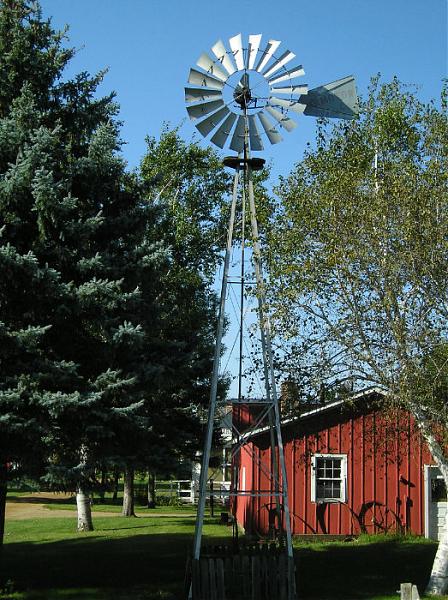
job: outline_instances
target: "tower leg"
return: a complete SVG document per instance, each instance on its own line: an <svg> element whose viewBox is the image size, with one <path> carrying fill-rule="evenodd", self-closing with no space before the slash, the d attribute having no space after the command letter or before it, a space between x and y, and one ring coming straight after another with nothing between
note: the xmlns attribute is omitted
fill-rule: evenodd
<svg viewBox="0 0 448 600"><path fill-rule="evenodd" d="M217 330L211 386L206 434L204 445L200 477L199 486L199 493L197 515L195 528L193 558L199 560L205 509L207 480L212 442L215 412L216 411L217 391L222 344L222 339L224 330L225 312L225 307L230 260L232 248L233 234L235 223L236 206L238 193L239 175L239 169L236 169L234 177L232 201L228 227L227 241L221 289L219 315Z"/></svg>
<svg viewBox="0 0 448 600"><path fill-rule="evenodd" d="M281 483L283 505L285 520L286 539L288 558L293 558L291 527L286 469L280 422L280 418L273 361L270 320L266 308L261 256L253 186L252 172L250 166L247 164L249 207L250 211L253 242L253 251L259 308L260 327L266 384L266 389L270 391L270 397L273 404L275 429L277 441L282 482Z"/></svg>

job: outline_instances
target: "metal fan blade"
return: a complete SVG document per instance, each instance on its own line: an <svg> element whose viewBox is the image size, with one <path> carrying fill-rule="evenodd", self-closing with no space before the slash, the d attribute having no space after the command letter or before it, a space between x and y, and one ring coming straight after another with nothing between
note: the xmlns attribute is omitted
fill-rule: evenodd
<svg viewBox="0 0 448 600"><path fill-rule="evenodd" d="M212 47L212 51L227 72L229 76L233 74L236 70L236 68L226 49L221 39Z"/></svg>
<svg viewBox="0 0 448 600"><path fill-rule="evenodd" d="M302 114L306 108L306 104L303 103L298 100L288 100L275 97L271 96L268 101L269 105L274 106L280 106L292 111L298 114Z"/></svg>
<svg viewBox="0 0 448 600"><path fill-rule="evenodd" d="M206 101L206 100L222 96L222 92L219 90L203 88L195 88L185 87L185 100L187 103L194 102L200 100Z"/></svg>
<svg viewBox="0 0 448 600"><path fill-rule="evenodd" d="M273 85L282 81L293 79L300 76L304 76L305 72L302 65L283 72L282 74L268 79L269 85Z"/></svg>
<svg viewBox="0 0 448 600"><path fill-rule="evenodd" d="M222 106L224 106L224 102L220 99L221 100L216 100L187 107L187 111L191 120L199 119L208 114L215 111L217 109Z"/></svg>
<svg viewBox="0 0 448 600"><path fill-rule="evenodd" d="M243 151L244 147L244 143L245 125L243 116L239 116L235 130L231 140L230 149L231 149L238 153Z"/></svg>
<svg viewBox="0 0 448 600"><path fill-rule="evenodd" d="M256 35L249 35L249 43L248 58L247 65L248 69L253 69L255 61L259 48L261 41L262 37L261 33Z"/></svg>
<svg viewBox="0 0 448 600"><path fill-rule="evenodd" d="M248 118L249 124L249 134L250 146L252 150L256 151L260 151L264 149L264 148L254 115L250 115Z"/></svg>
<svg viewBox="0 0 448 600"><path fill-rule="evenodd" d="M281 55L267 71L263 74L265 78L269 77L290 61L296 56L292 51L287 51Z"/></svg>
<svg viewBox="0 0 448 600"><path fill-rule="evenodd" d="M196 127L205 138L215 127L216 127L220 124L225 117L229 115L230 111L225 105L223 107L196 125Z"/></svg>
<svg viewBox="0 0 448 600"><path fill-rule="evenodd" d="M267 105L265 109L281 126L289 132L297 127L297 123L285 115L281 112L271 106Z"/></svg>
<svg viewBox="0 0 448 600"><path fill-rule="evenodd" d="M207 53L203 52L197 61L196 64L209 74L215 77L224 82L226 81L228 77L227 73L222 70L213 60Z"/></svg>
<svg viewBox="0 0 448 600"><path fill-rule="evenodd" d="M239 34L229 39L229 42L238 70L244 70L244 58L243 51L241 34Z"/></svg>
<svg viewBox="0 0 448 600"><path fill-rule="evenodd" d="M354 76L349 76L342 79L318 87L311 90L305 95L300 98L300 101L306 104L305 115L320 117L348 119L354 118L358 112L358 102L355 85Z"/></svg>
<svg viewBox="0 0 448 600"><path fill-rule="evenodd" d="M263 113L259 111L258 116L264 130L271 144L276 144L282 141L283 138L270 121Z"/></svg>
<svg viewBox="0 0 448 600"><path fill-rule="evenodd" d="M308 90L308 85L292 85L288 87L281 87L277 88L271 87L270 90L272 93L279 94L284 94L297 95L306 94Z"/></svg>
<svg viewBox="0 0 448 600"><path fill-rule="evenodd" d="M199 86L204 87L221 90L224 86L224 83L218 79L209 75L203 73L194 69L190 69L190 75L189 73L188 83Z"/></svg>
<svg viewBox="0 0 448 600"><path fill-rule="evenodd" d="M237 116L235 113L230 113L211 138L211 142L218 146L219 148L223 148L230 134L232 128L236 120Z"/></svg>
<svg viewBox="0 0 448 600"><path fill-rule="evenodd" d="M267 45L255 69L257 72L261 72L265 66L266 66L273 54L281 43L280 41L273 40L269 40Z"/></svg>

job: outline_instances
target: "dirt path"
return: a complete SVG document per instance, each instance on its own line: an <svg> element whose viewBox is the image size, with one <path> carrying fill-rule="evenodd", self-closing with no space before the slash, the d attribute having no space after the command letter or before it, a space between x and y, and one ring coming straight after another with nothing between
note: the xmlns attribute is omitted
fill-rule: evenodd
<svg viewBox="0 0 448 600"><path fill-rule="evenodd" d="M36 492L9 500L6 504L6 519L13 520L19 520L39 518L58 518L62 517L71 518L76 518L76 507L74 504L73 509L50 509L45 505L55 503L55 500L63 501L71 499L74 495L70 494L46 492ZM136 515L142 517L170 517L175 516L173 513L151 512L136 512ZM92 517L119 517L121 513L117 512L93 511L92 512ZM195 517L194 513L187 513L180 515L183 517Z"/></svg>
<svg viewBox="0 0 448 600"><path fill-rule="evenodd" d="M68 500L72 498L72 494L44 492L36 492L7 501L6 506L6 519L15 520L19 520L37 518L58 518L63 517L72 518L76 518L76 507L73 505L73 510L63 509L50 509L45 505L53 503L57 500ZM118 513L93 511L92 516L117 516Z"/></svg>

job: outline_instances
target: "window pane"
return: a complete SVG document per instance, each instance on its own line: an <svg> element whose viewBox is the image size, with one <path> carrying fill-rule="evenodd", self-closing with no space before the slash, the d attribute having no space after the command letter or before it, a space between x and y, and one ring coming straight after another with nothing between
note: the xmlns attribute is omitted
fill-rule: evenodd
<svg viewBox="0 0 448 600"><path fill-rule="evenodd" d="M315 475L316 489L316 500L341 500L342 478L342 458L322 457L316 457L315 465L316 465Z"/></svg>

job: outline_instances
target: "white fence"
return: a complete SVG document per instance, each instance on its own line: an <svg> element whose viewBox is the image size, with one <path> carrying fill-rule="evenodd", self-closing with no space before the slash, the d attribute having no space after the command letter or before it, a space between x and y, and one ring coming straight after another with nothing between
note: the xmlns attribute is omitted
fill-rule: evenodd
<svg viewBox="0 0 448 600"><path fill-rule="evenodd" d="M168 496L172 498L176 498L181 502L195 504L198 499L198 482L194 480L166 480L156 482L156 495L161 495ZM207 484L207 496L208 500L212 495L214 500L225 504L229 496L230 486L230 482L226 481L213 481L213 490L211 490L210 480Z"/></svg>

